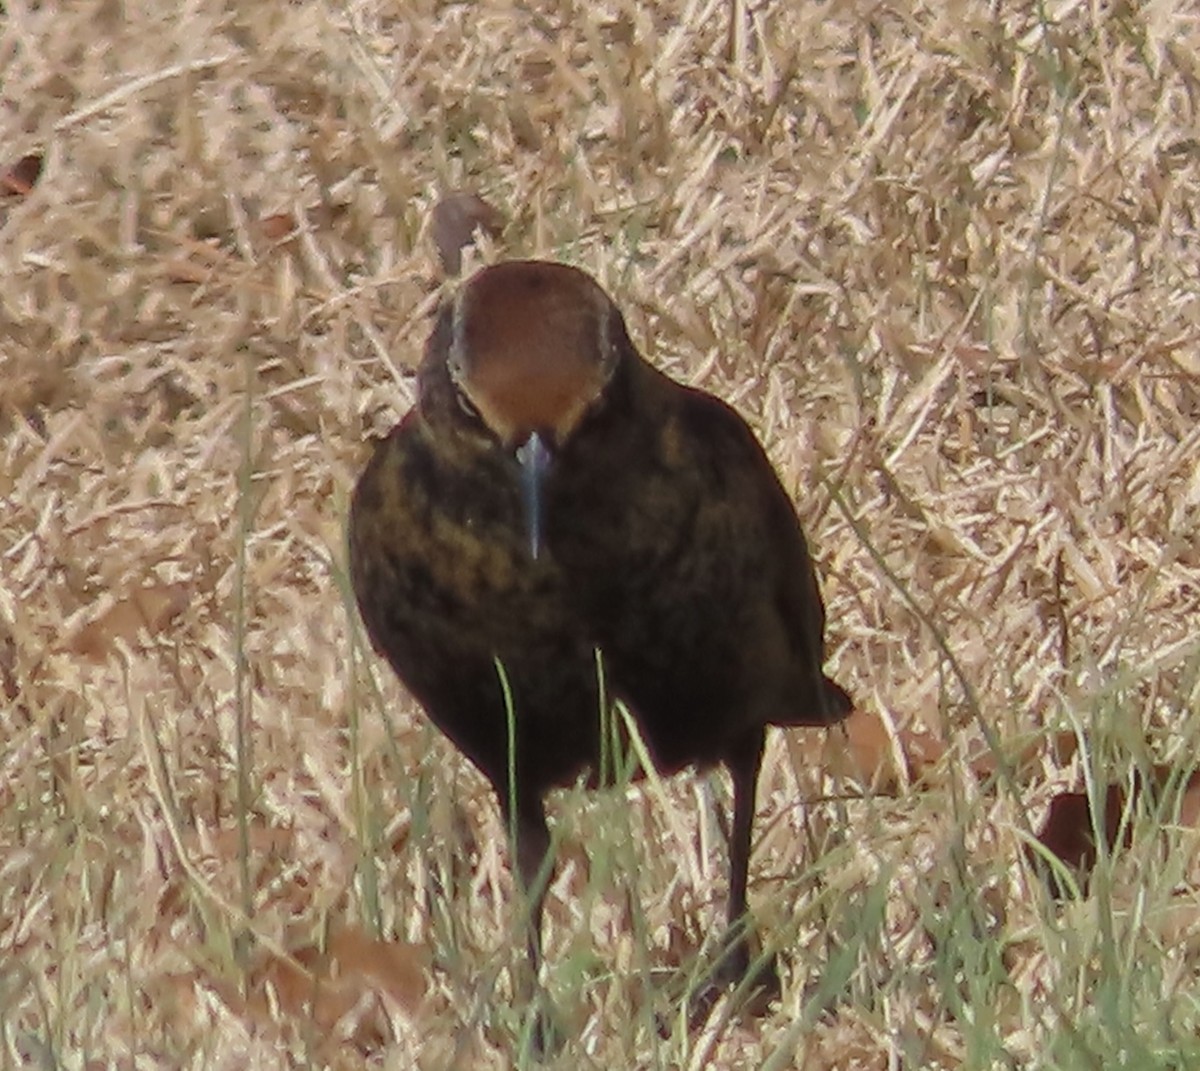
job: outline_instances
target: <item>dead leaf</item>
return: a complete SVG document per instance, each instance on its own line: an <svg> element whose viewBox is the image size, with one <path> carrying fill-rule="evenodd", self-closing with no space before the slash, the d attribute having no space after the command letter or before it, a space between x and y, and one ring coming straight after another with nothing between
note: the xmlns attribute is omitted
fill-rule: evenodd
<svg viewBox="0 0 1200 1071"><path fill-rule="evenodd" d="M0 194L8 196L26 196L30 193L40 177L43 166L43 157L41 153L28 154L0 173Z"/></svg>
<svg viewBox="0 0 1200 1071"><path fill-rule="evenodd" d="M430 961L427 949L418 944L379 941L360 929L347 927L333 931L328 943L326 954L333 974L339 972L344 979L355 977L371 983L374 987L387 994L398 1004L411 1012L417 1009L427 989L426 975Z"/></svg>
<svg viewBox="0 0 1200 1071"><path fill-rule="evenodd" d="M825 734L827 755L832 768L841 768L873 790L882 793L896 793L926 778L943 756L945 749L939 740L923 728L910 725L898 726L891 732L880 716L856 709L847 719Z"/></svg>
<svg viewBox="0 0 1200 1071"><path fill-rule="evenodd" d="M17 651L16 642L12 635L0 623L0 689L5 699L11 702L17 698L20 693L20 684L18 680L16 671L17 663Z"/></svg>
<svg viewBox="0 0 1200 1071"><path fill-rule="evenodd" d="M1181 795L1179 814L1179 822L1181 826L1190 829L1200 828L1200 770L1192 772Z"/></svg>
<svg viewBox="0 0 1200 1071"><path fill-rule="evenodd" d="M296 231L298 225L295 216L287 211L262 217L258 222L259 231L265 239L272 242L281 241Z"/></svg>
<svg viewBox="0 0 1200 1071"><path fill-rule="evenodd" d="M456 191L448 194L436 203L433 209L433 238L443 268L448 275L456 275L461 271L463 250L474 243L477 229L492 238L499 237L503 224L503 217L494 207L477 195L464 191Z"/></svg>
<svg viewBox="0 0 1200 1071"><path fill-rule="evenodd" d="M1051 734L1048 740L1043 737L1022 754L1022 768L1032 765L1035 755L1040 756L1043 750L1048 750L1050 759L1054 766L1061 768L1069 764L1078 752L1079 738L1074 730L1063 730Z"/></svg>
<svg viewBox="0 0 1200 1071"><path fill-rule="evenodd" d="M203 267L183 258L174 258L164 263L164 273L170 282L200 285L206 282L212 277L213 271L212 267Z"/></svg>
<svg viewBox="0 0 1200 1071"><path fill-rule="evenodd" d="M70 649L95 662L103 662L121 641L134 645L143 629L152 636L160 633L178 617L191 601L191 590L188 584L156 584L138 589L81 627L69 642Z"/></svg>
<svg viewBox="0 0 1200 1071"><path fill-rule="evenodd" d="M1095 841L1095 828L1087 792L1060 792L1051 799L1049 811L1037 838L1047 850L1077 873L1081 885L1086 882L1095 864L1098 853ZM1126 807L1127 791L1123 785L1110 785L1105 792L1104 836L1109 852L1132 843L1132 830L1127 827L1121 837L1121 821ZM1175 771L1170 765L1153 766L1148 773L1136 772L1133 779L1133 801L1147 800L1151 807L1164 806L1163 794L1175 780ZM1193 770L1179 789L1177 825L1185 829L1200 828L1200 770ZM1064 895L1052 874L1049 882L1055 895ZM1065 733L1056 738L1060 746L1075 734ZM1032 860L1039 856L1035 849L1027 846L1026 854Z"/></svg>
<svg viewBox="0 0 1200 1071"><path fill-rule="evenodd" d="M1084 792L1061 792L1053 797L1044 824L1036 836L1044 848L1076 872L1081 885L1085 883L1095 864L1098 852L1089 794ZM1101 823L1107 848L1111 853L1116 847L1126 798L1123 786L1111 785L1106 791L1104 804L1105 812ZM1049 882L1053 896L1064 896L1065 892L1056 876L1051 872ZM1028 845L1025 852L1031 860L1038 860L1038 852ZM1123 842L1126 847L1130 840L1130 832L1127 828Z"/></svg>
<svg viewBox="0 0 1200 1071"><path fill-rule="evenodd" d="M411 1014L417 1010L426 996L430 955L422 945L378 940L356 927L333 929L323 950L313 943L295 948L286 956L264 950L251 970L245 997L226 981L215 982L215 987L232 1011L263 1026L277 1025L279 1013L293 1020L313 1023L320 1031L356 1045L365 1051L375 1051L390 1044L389 1003Z"/></svg>

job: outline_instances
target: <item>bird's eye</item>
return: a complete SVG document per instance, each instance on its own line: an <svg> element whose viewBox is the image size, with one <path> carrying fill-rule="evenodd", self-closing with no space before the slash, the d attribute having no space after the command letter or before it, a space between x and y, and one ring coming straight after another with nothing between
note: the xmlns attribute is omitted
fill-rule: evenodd
<svg viewBox="0 0 1200 1071"><path fill-rule="evenodd" d="M460 410L469 418L473 420L480 420L480 415L478 410L475 406L461 391L455 391L455 396Z"/></svg>

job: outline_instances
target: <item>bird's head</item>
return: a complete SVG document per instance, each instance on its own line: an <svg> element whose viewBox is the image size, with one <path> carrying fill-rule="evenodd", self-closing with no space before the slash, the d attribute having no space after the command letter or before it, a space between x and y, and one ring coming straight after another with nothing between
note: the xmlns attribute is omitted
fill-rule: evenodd
<svg viewBox="0 0 1200 1071"><path fill-rule="evenodd" d="M531 555L537 558L542 542L542 484L556 452L568 441L586 415L602 397L628 341L621 315L604 290L586 273L566 265L540 261L508 261L482 269L459 290L450 306L445 362L456 397L467 418L481 422L503 450L512 454L520 465L523 498Z"/></svg>

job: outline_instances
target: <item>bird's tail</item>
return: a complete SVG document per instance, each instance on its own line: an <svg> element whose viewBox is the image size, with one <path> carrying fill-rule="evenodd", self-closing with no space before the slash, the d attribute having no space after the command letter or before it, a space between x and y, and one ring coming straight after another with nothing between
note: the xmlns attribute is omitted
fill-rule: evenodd
<svg viewBox="0 0 1200 1071"><path fill-rule="evenodd" d="M853 701L847 692L839 685L827 677L820 675L820 688L797 710L790 710L773 724L792 726L822 726L835 724L845 719L854 709Z"/></svg>
<svg viewBox="0 0 1200 1071"><path fill-rule="evenodd" d="M854 710L854 703L848 693L839 685L827 677L822 677L823 697L822 705L825 716L822 721L826 724L834 723L844 719Z"/></svg>

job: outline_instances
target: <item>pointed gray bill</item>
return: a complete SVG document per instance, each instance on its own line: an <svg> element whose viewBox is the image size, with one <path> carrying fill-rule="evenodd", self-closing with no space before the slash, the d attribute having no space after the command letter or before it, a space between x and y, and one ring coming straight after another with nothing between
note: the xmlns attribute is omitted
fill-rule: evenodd
<svg viewBox="0 0 1200 1071"><path fill-rule="evenodd" d="M542 541L542 481L551 461L551 455L539 434L535 432L516 450L516 456L521 468L521 490L527 533L529 538L531 556L535 560L539 557Z"/></svg>

